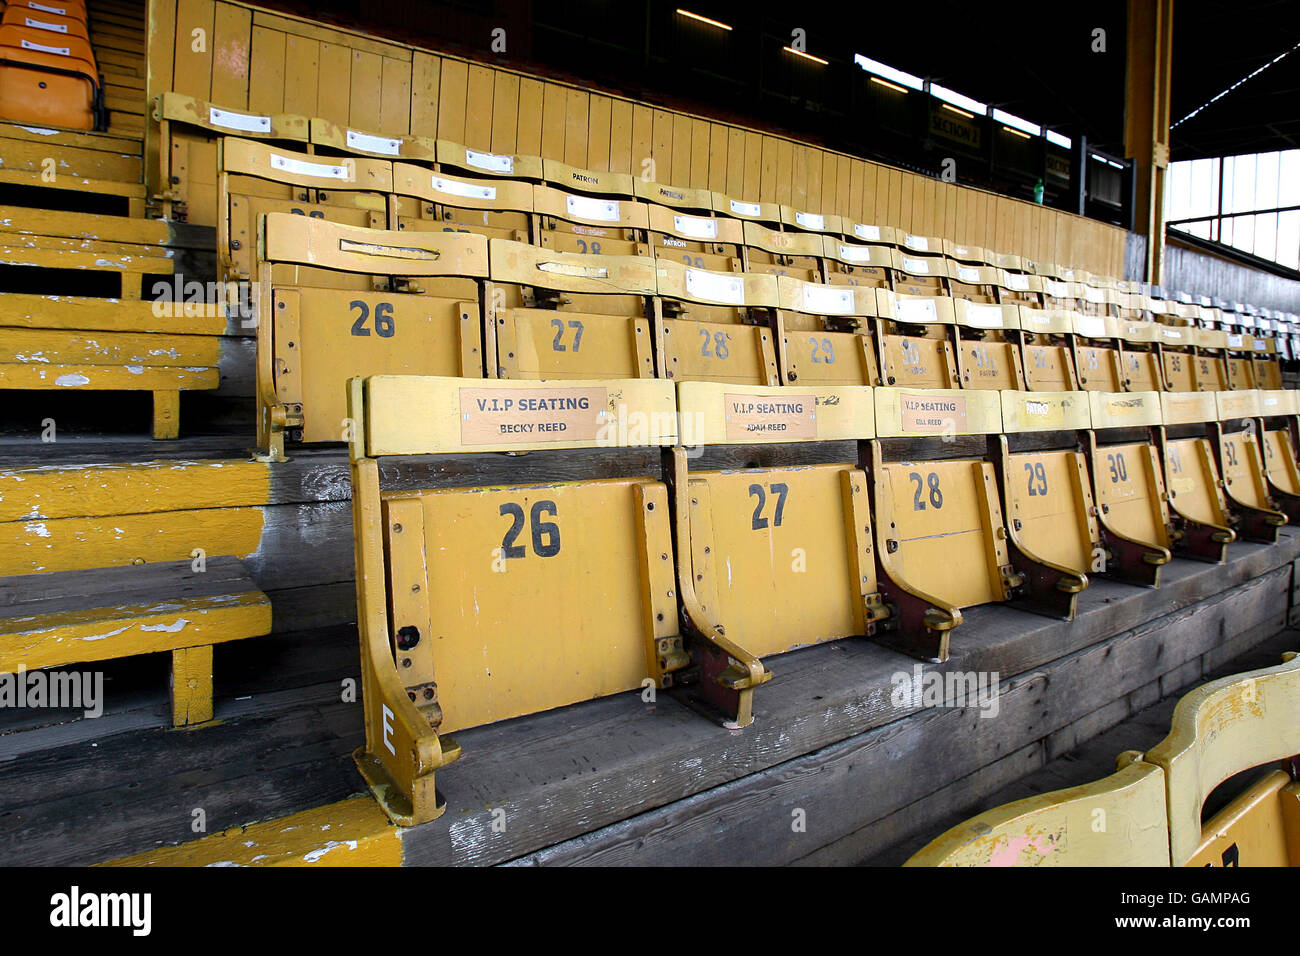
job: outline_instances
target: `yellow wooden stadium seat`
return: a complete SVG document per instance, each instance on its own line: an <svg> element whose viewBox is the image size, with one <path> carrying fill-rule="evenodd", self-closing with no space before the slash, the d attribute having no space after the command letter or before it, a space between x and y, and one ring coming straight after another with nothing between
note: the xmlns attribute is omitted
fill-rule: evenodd
<svg viewBox="0 0 1300 956"><path fill-rule="evenodd" d="M1246 867L1300 866L1300 783L1294 779L1294 754L1300 747L1300 659L1288 652L1280 665L1214 680L1182 696L1175 709L1169 735L1148 752L1127 751L1117 759L1117 773L1092 783L1030 797L982 813L940 835L908 860L905 866ZM1281 760L1282 769L1267 769L1212 817L1203 821L1203 807L1215 788L1235 775Z"/></svg>
<svg viewBox="0 0 1300 956"><path fill-rule="evenodd" d="M1076 373L1076 343L1074 332L1076 317L1085 318L1067 310L1031 308L1022 306L1018 308L1022 356L1026 388L1035 391L1072 391L1078 389L1081 373ZM1100 363L1098 355L1090 354L1085 357ZM1119 357L1113 352L1108 358L1113 362Z"/></svg>
<svg viewBox="0 0 1300 956"><path fill-rule="evenodd" d="M1143 756L1143 761L1162 768L1166 789L1171 866L1300 866L1300 787L1288 773L1271 773L1254 784L1210 820L1202 822L1202 808L1215 787L1237 774L1274 761L1287 761L1300 751L1300 658L1288 653L1281 665L1215 680L1185 695L1175 708L1170 735Z"/></svg>
<svg viewBox="0 0 1300 956"><path fill-rule="evenodd" d="M258 282L258 447L273 459L283 459L286 431L305 442L343 441L351 425L345 419L346 381L357 375L395 373L482 376L484 355L479 283L488 273L487 239L456 233L416 233L366 229L284 212L272 212L263 217ZM319 275L335 272L364 280L375 292L317 285Z"/></svg>
<svg viewBox="0 0 1300 956"><path fill-rule="evenodd" d="M878 332L878 345L881 356L881 375L883 384L922 388L959 388L961 380L957 371L956 356L950 330L955 321L955 301L947 296L909 296L882 292L880 296L882 314Z"/></svg>
<svg viewBox="0 0 1300 956"><path fill-rule="evenodd" d="M1161 768L1143 762L1137 753L1128 753L1119 759L1117 773L1096 782L1026 798L986 811L943 833L903 864L909 867L1107 866L1168 866L1169 834L1166 816L1164 775Z"/></svg>
<svg viewBox="0 0 1300 956"><path fill-rule="evenodd" d="M880 310L878 291L869 287L840 286L809 283L783 276L777 279L780 307L776 316L776 330L782 383L788 385L880 385L879 367L873 327Z"/></svg>
<svg viewBox="0 0 1300 956"><path fill-rule="evenodd" d="M393 166L393 196L391 201L390 220L398 229L428 232L463 232L527 243L531 240L533 204L533 188L531 184L510 179L490 178L473 178L436 171L415 164L396 162Z"/></svg>
<svg viewBox="0 0 1300 956"><path fill-rule="evenodd" d="M1156 322L1112 319L1121 342L1121 368L1123 376L1123 391L1135 392L1164 391L1164 382L1161 359L1158 348L1160 331Z"/></svg>
<svg viewBox="0 0 1300 956"><path fill-rule="evenodd" d="M987 304L972 302L961 298L952 300L954 323L951 327L956 364L961 387L965 389L1025 389L1028 372L1022 363L1022 355L1018 340L1020 336L1020 308L1015 305ZM1045 366L1047 350L1026 348L1024 360L1034 359L1038 365ZM1041 390L1045 386L1040 382L1035 386Z"/></svg>
<svg viewBox="0 0 1300 956"><path fill-rule="evenodd" d="M685 381L678 388L683 444L704 450L693 467L684 447L673 448L671 480L679 586L689 653L703 675L684 689L693 700L732 727L750 723L753 666L738 665L798 647L856 635L870 635L887 613L877 587L867 479L858 462L858 442L872 437L873 409L869 390L837 386L759 387ZM751 657L721 655L708 644L696 650L690 637L699 634L716 644L723 636ZM744 464L749 447L763 444L771 460L790 462L759 467ZM709 679L724 669L733 672L725 680Z"/></svg>
<svg viewBox="0 0 1300 956"><path fill-rule="evenodd" d="M1300 432L1300 401L1295 390L1269 390L1260 392L1260 413L1265 425L1261 438L1265 469L1270 495L1281 511L1287 515L1289 524L1300 523L1300 461L1296 458L1297 436Z"/></svg>
<svg viewBox="0 0 1300 956"><path fill-rule="evenodd" d="M653 378L656 372L654 338L649 301L657 289L654 260L648 257L564 252L494 237L489 241L491 281L485 291L485 324L489 377L542 379Z"/></svg>
<svg viewBox="0 0 1300 956"><path fill-rule="evenodd" d="M1156 326L1159 337L1156 344L1161 358L1163 377L1166 390L1177 392L1197 391L1196 370L1197 349L1196 344L1199 340L1199 330L1191 326L1175 326L1157 322Z"/></svg>
<svg viewBox="0 0 1300 956"><path fill-rule="evenodd" d="M744 255L745 272L787 276L805 281L818 282L822 280L821 258L824 248L825 237L819 233L806 231L781 231L751 220L743 221Z"/></svg>
<svg viewBox="0 0 1300 956"><path fill-rule="evenodd" d="M1278 509L1271 497L1259 438L1260 392L1255 389L1215 393L1218 410L1218 421L1210 425L1229 506L1237 517L1237 534L1242 540L1269 543L1277 542L1279 529L1287 523L1287 516Z"/></svg>
<svg viewBox="0 0 1300 956"><path fill-rule="evenodd" d="M740 220L715 212L712 207L713 194L708 190L671 187L663 184L636 179L633 184L636 195L648 202L649 244L655 258L678 261L690 267L718 272L740 272L743 265L743 228Z"/></svg>
<svg viewBox="0 0 1300 956"><path fill-rule="evenodd" d="M648 216L646 204L635 201L631 175L625 174L587 171L549 160L542 165L547 181L558 185L535 185L533 199L534 219L533 242L551 251L599 255L651 255L647 242Z"/></svg>
<svg viewBox="0 0 1300 956"><path fill-rule="evenodd" d="M258 229L262 217L269 213L281 213L374 229L386 229L388 196L392 189L392 163L363 157L323 158L312 154L298 153L258 141L227 137L221 141L218 155L220 204L225 213L218 227L218 255L226 279L249 279L256 274ZM368 275L343 271L305 270L316 284L363 290L372 288Z"/></svg>
<svg viewBox="0 0 1300 956"><path fill-rule="evenodd" d="M350 418L357 424L350 444L366 739L355 758L380 803L399 825L423 822L443 812L433 784L435 772L460 752L446 733L650 685L686 663L677 620L668 491L659 477L659 447L677 441L673 386L665 381L505 382L400 375L355 379L348 386ZM591 477L573 478L578 462L590 463ZM525 460L502 452L529 452Z"/></svg>
<svg viewBox="0 0 1300 956"><path fill-rule="evenodd" d="M1065 619L1073 619L1077 595L1088 586L1088 576L1103 555L1100 526L1094 504L1085 454L1078 450L1076 433L1091 427L1090 408L1085 394L1002 391L1002 434L996 436L998 452L994 460L1000 479L1011 563L1025 581L1015 605Z"/></svg>
<svg viewBox="0 0 1300 956"><path fill-rule="evenodd" d="M1211 439L1206 433L1206 423L1218 421L1217 405L1213 393L1166 393L1161 394L1162 425L1158 430L1158 448L1163 464L1172 529L1172 548L1176 556L1216 562L1224 560L1227 545L1237 538L1231 527L1234 519L1228 509Z"/></svg>
<svg viewBox="0 0 1300 956"><path fill-rule="evenodd" d="M1093 429L1086 436L1094 499L1099 509L1106 557L1105 573L1129 584L1157 587L1160 567L1170 562L1172 537L1162 469L1149 430L1161 424L1160 394L1155 392L1127 393L1088 392Z"/></svg>
<svg viewBox="0 0 1300 956"><path fill-rule="evenodd" d="M1239 332L1228 331L1226 335L1226 355L1225 359L1230 390L1248 390L1256 387L1254 351L1255 353L1255 339L1253 335Z"/></svg>
<svg viewBox="0 0 1300 956"><path fill-rule="evenodd" d="M923 255L906 248L893 251L891 277L893 290L901 295L924 296L948 295L948 278L951 263L941 255ZM908 237L915 240L923 237Z"/></svg>
<svg viewBox="0 0 1300 956"><path fill-rule="evenodd" d="M947 660L951 630L962 622L961 608L1015 598L1025 579L1010 563L994 465L978 457L941 457L959 436L995 435L1001 432L1001 405L997 391L929 390L881 387L875 390L877 439L871 443L870 466L881 590L892 613L881 628L880 640L924 660ZM923 447L914 440L929 438ZM886 439L911 439L901 443Z"/></svg>
<svg viewBox="0 0 1300 956"><path fill-rule="evenodd" d="M831 284L860 285L872 288L890 289L892 285L892 272L894 264L894 252L888 244L882 241L865 244L856 240L860 238L856 233L844 241L836 236L824 236L822 255L826 282ZM871 227L866 235L871 237L892 236L892 230L886 230L881 227ZM856 225L855 229L868 229Z"/></svg>
<svg viewBox="0 0 1300 956"><path fill-rule="evenodd" d="M661 376L677 382L704 381L757 385L778 385L779 379L774 312L779 302L777 277L763 272L719 273L687 267L670 259L656 262L658 297L654 326Z"/></svg>

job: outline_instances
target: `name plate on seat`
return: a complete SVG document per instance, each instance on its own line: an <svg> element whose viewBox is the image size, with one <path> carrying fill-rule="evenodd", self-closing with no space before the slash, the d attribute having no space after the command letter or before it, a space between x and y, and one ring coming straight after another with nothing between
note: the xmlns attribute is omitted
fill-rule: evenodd
<svg viewBox="0 0 1300 956"><path fill-rule="evenodd" d="M882 437L907 437L992 434L1002 431L1001 405L998 393L992 390L912 389L882 387L874 389L877 436Z"/></svg>
<svg viewBox="0 0 1300 956"><path fill-rule="evenodd" d="M772 387L739 385L709 382L683 382L678 385L679 428L682 445L765 443L865 439L875 436L871 389L862 386Z"/></svg>
<svg viewBox="0 0 1300 956"><path fill-rule="evenodd" d="M1008 432L1022 432L1088 429L1091 425L1090 406L1082 393L1068 392L1032 392L1004 390L999 393L1001 397L1003 431Z"/></svg>
<svg viewBox="0 0 1300 956"><path fill-rule="evenodd" d="M1159 392L1153 391L1124 393L1100 392L1088 392L1093 428L1145 427L1162 424L1162 412Z"/></svg>
<svg viewBox="0 0 1300 956"><path fill-rule="evenodd" d="M1293 415L1300 412L1300 394L1290 388L1281 390L1260 390L1259 408L1261 416Z"/></svg>
<svg viewBox="0 0 1300 956"><path fill-rule="evenodd" d="M1240 418L1249 418L1259 416L1261 412L1260 391L1253 390L1220 391L1215 393L1219 421L1224 421Z"/></svg>
<svg viewBox="0 0 1300 956"><path fill-rule="evenodd" d="M459 452L537 450L547 448L617 447L672 445L677 441L677 420L672 382L652 380L626 380L539 382L396 375L363 379L365 392L367 452L370 456Z"/></svg>
<svg viewBox="0 0 1300 956"><path fill-rule="evenodd" d="M1013 305L981 304L971 303L964 300L954 300L954 304L957 322L966 326L983 329L1013 329L1019 327L1017 307Z"/></svg>
<svg viewBox="0 0 1300 956"><path fill-rule="evenodd" d="M703 303L728 305L738 307L764 307L773 308L778 306L778 292L777 277L766 273L726 273L692 268L671 260L657 260L653 264L657 277L657 291L660 296Z"/></svg>
<svg viewBox="0 0 1300 956"><path fill-rule="evenodd" d="M875 289L850 286L835 286L806 282L787 276L778 276L778 287L781 308L789 310L824 316L876 315Z"/></svg>
<svg viewBox="0 0 1300 956"><path fill-rule="evenodd" d="M209 123L214 126L246 132L270 133L272 128L271 117L267 116L242 114L213 107L209 107Z"/></svg>
<svg viewBox="0 0 1300 956"><path fill-rule="evenodd" d="M657 289L656 262L646 257L555 252L541 247L494 237L489 241L490 275L493 281L535 286L562 291L619 294L654 295Z"/></svg>
<svg viewBox="0 0 1300 956"><path fill-rule="evenodd" d="M402 142L400 139L385 137L361 132L348 128L345 133L345 140L349 148L361 151L371 152L394 156L400 155Z"/></svg>
<svg viewBox="0 0 1300 956"><path fill-rule="evenodd" d="M513 173L515 169L515 161L513 156L487 153L465 149L465 163L470 166L485 171L508 175Z"/></svg>
<svg viewBox="0 0 1300 956"><path fill-rule="evenodd" d="M1074 314L1067 310L1041 309L1024 307L1017 310L1019 326L1023 330L1040 334L1065 334L1073 331Z"/></svg>
<svg viewBox="0 0 1300 956"><path fill-rule="evenodd" d="M1161 392L1162 419L1165 425L1177 425L1198 423L1216 420L1218 416L1214 392Z"/></svg>

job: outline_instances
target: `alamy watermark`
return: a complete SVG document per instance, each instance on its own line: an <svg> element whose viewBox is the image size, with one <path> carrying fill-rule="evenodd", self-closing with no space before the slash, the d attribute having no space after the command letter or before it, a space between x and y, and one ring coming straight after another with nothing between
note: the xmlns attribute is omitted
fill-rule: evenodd
<svg viewBox="0 0 1300 956"><path fill-rule="evenodd" d="M80 709L86 718L97 718L103 714L103 671L28 671L21 665L14 673L0 673L0 709L45 708Z"/></svg>
<svg viewBox="0 0 1300 956"><path fill-rule="evenodd" d="M905 671L895 672L891 677L891 704L899 709L942 707L978 707L981 718L995 718L1000 711L999 694L1000 674L996 671L926 671L921 664L916 664L910 673Z"/></svg>
<svg viewBox="0 0 1300 956"><path fill-rule="evenodd" d="M238 319L240 327L246 329L256 328L257 322L256 298L252 284L245 280L203 282L185 279L179 272L167 280L155 281L151 289L153 315L159 319L219 315Z"/></svg>

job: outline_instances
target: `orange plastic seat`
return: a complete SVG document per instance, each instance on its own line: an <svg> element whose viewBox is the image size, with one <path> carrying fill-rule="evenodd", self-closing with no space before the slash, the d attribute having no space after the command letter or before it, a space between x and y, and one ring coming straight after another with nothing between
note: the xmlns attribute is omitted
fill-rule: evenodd
<svg viewBox="0 0 1300 956"><path fill-rule="evenodd" d="M0 25L0 120L93 131L98 93L98 75L92 50L86 39L10 24Z"/></svg>

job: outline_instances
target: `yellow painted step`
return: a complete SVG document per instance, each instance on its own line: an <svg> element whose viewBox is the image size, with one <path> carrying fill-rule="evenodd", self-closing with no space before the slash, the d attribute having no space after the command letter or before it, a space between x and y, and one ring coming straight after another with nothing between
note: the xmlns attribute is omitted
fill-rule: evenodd
<svg viewBox="0 0 1300 956"><path fill-rule="evenodd" d="M371 797L358 797L273 820L237 827L187 843L155 849L98 865L133 867L164 866L300 866L357 867L400 866L402 861L401 831L392 825Z"/></svg>

